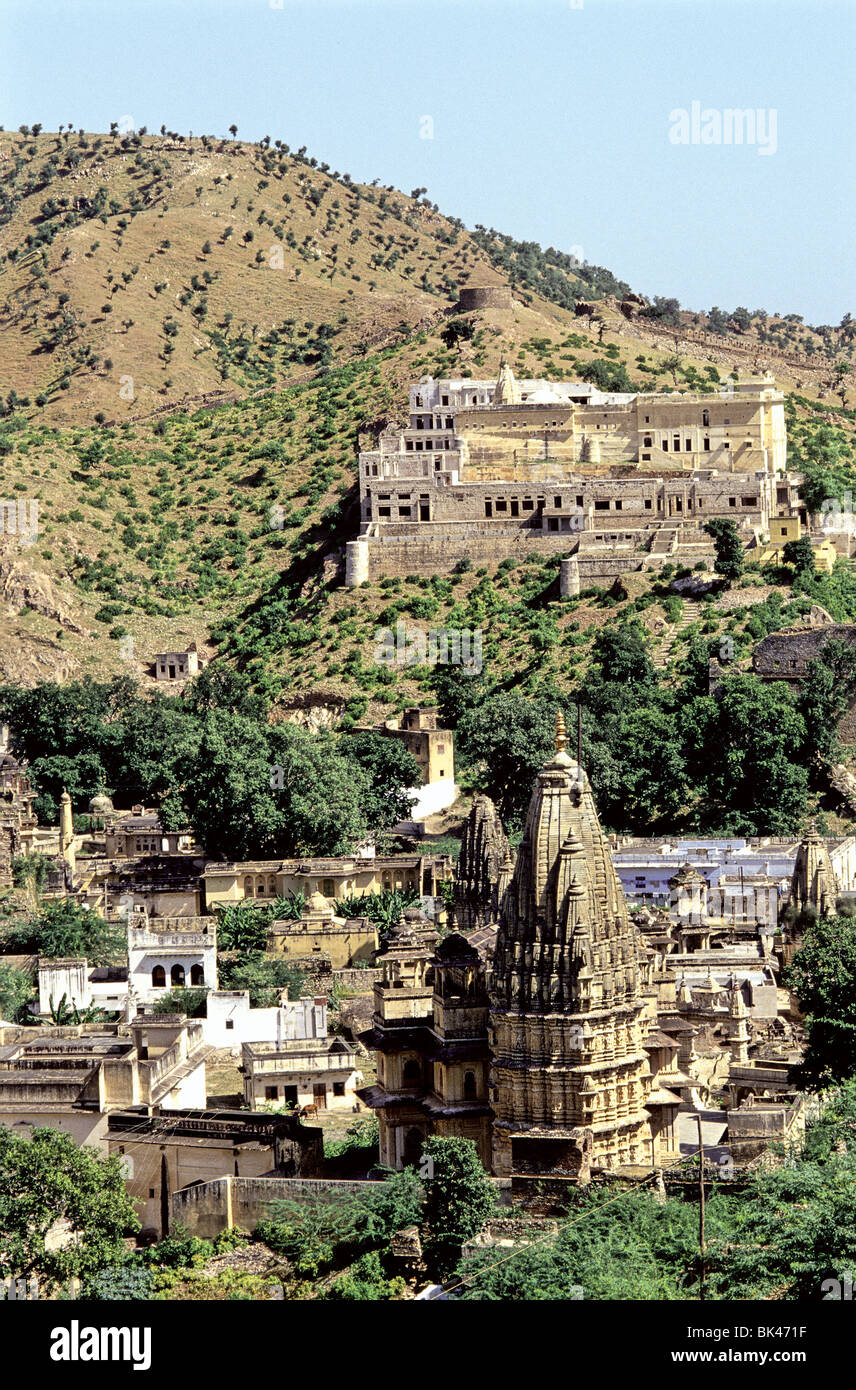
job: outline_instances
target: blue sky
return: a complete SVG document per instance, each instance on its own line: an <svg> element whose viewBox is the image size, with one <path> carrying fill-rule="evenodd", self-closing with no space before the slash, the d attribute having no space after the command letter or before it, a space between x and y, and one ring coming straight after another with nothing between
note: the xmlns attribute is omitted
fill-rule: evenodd
<svg viewBox="0 0 856 1390"><path fill-rule="evenodd" d="M644 293L674 295L691 308L744 306L803 314L808 322L837 322L845 311L856 312L851 230L856 214L852 161L856 100L852 72L856 16L852 0L382 0L0 0L0 121L9 129L39 120L48 130L67 122L99 132L126 115L138 125L224 135L233 120L244 138L276 137L361 180L422 188L449 214L581 255L612 270ZM756 145L671 143L670 114L696 102L705 110L746 109L776 114L776 152L764 156Z"/></svg>

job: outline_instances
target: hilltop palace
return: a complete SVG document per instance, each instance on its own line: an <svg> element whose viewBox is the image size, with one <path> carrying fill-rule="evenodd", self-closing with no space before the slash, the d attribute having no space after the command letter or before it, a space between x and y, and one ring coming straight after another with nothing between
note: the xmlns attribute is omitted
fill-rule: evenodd
<svg viewBox="0 0 856 1390"><path fill-rule="evenodd" d="M644 569L656 569L673 556L690 565L713 554L703 525L713 517L733 517L751 544L769 536L771 518L787 516L806 523L794 475L788 474L784 398L770 375L733 384L712 394L605 394L587 383L516 379L506 363L495 381L427 378L409 388L409 425L385 429L375 450L360 454L361 534L346 547L346 584L351 587L389 575L443 573L460 561L492 562L527 550L564 557L563 592Z"/></svg>

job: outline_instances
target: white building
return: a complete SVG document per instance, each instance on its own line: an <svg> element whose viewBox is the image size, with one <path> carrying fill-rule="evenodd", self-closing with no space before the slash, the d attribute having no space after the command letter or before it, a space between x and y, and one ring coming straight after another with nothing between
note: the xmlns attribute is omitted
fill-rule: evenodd
<svg viewBox="0 0 856 1390"><path fill-rule="evenodd" d="M277 1007L251 1008L249 991L227 991L211 990L206 999L207 1015L203 1023L203 1035L206 1043L218 1048L240 1048L245 1042L266 1043L280 1046L287 1042L327 1038L327 1001L325 996L288 1001Z"/></svg>
<svg viewBox="0 0 856 1390"><path fill-rule="evenodd" d="M359 1106L355 1088L362 1083L362 1073L356 1069L356 1049L339 1036L329 1039L315 1039L281 1044L249 1042L242 1046L242 1065L245 1103L253 1109L282 1105L294 1107L313 1105L318 1109L353 1110Z"/></svg>
<svg viewBox="0 0 856 1390"><path fill-rule="evenodd" d="M94 967L84 958L66 958L62 959L40 959L38 967L39 1012L44 1018L50 1017L53 1009L59 1009L63 999L69 1010L75 1009L82 1014L91 1006L109 1012L125 1012L128 995L128 970L123 967Z"/></svg>
<svg viewBox="0 0 856 1390"><path fill-rule="evenodd" d="M667 838L657 839L611 837L611 858L628 902L669 905L669 882L686 864L703 876L708 886L707 916L738 922L774 922L788 894L800 838L751 837ZM841 892L848 892L856 888L856 835L825 840Z"/></svg>
<svg viewBox="0 0 856 1390"><path fill-rule="evenodd" d="M213 917L172 917L149 919L141 925L130 918L128 929L129 982L132 993L139 1002L154 1003L172 989L205 987L215 990L217 986L216 925Z"/></svg>

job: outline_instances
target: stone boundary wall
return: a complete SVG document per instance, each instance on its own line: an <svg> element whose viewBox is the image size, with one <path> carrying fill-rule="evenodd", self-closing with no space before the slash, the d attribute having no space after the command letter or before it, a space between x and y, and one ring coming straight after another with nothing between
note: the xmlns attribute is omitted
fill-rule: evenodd
<svg viewBox="0 0 856 1390"><path fill-rule="evenodd" d="M374 983L382 978L383 972L381 968L374 968L358 969L346 968L333 971L333 980L344 988L350 990L358 990L365 993L370 993Z"/></svg>
<svg viewBox="0 0 856 1390"><path fill-rule="evenodd" d="M422 540L407 538L368 543L368 580L373 582L387 576L403 578L410 574L428 577L437 574L449 573L460 560L470 560L474 567L495 564L504 558L520 558L529 553L560 556L569 552L569 538L567 534L527 534L519 532L515 535L463 536L455 540Z"/></svg>
<svg viewBox="0 0 856 1390"><path fill-rule="evenodd" d="M171 1195L171 1226L182 1225L193 1235L206 1239L212 1239L223 1230L235 1226L250 1233L260 1221L266 1219L273 1203L284 1200L298 1200L310 1198L330 1199L344 1194L357 1196L369 1190L376 1191L384 1186L383 1180L303 1179L228 1176L180 1189Z"/></svg>
<svg viewBox="0 0 856 1390"><path fill-rule="evenodd" d="M851 646L856 645L856 624L831 624L823 627L781 631L768 634L756 646L753 653L753 670L762 677L800 681L805 675L808 662L818 657L830 640L844 641ZM777 661L782 664L778 667L774 665Z"/></svg>

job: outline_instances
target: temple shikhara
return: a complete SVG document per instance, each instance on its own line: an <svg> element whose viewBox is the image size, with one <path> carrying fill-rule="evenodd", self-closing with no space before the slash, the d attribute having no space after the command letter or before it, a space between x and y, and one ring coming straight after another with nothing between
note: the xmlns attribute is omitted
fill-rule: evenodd
<svg viewBox="0 0 856 1390"><path fill-rule="evenodd" d="M503 901L491 985L491 1091L494 1110L492 1161L496 1174L561 1172L586 1177L592 1165L610 1168L651 1158L651 1127L645 1105L649 1068L644 1046L644 1006L640 977L641 940L629 917L583 767L569 757L561 714L554 755L537 776L514 874Z"/></svg>
<svg viewBox="0 0 856 1390"><path fill-rule="evenodd" d="M381 1119L381 1160L396 1165L415 1160L428 1134L454 1134L474 1138L484 1163L500 1178L550 1177L587 1181L593 1170L645 1165L674 1150L674 1119L682 1098L658 1084L651 1111L646 1106L652 1090L649 1003L646 950L626 906L583 767L568 754L564 719L558 715L555 752L537 775L517 860L502 897L491 967L476 946L485 934L451 935L440 942L417 911L407 914L380 957L384 975L375 987L374 1029L365 1040L378 1051L378 1083L360 1093ZM471 839L479 830L486 864L493 860L501 881L510 852L491 805L473 807ZM662 1061L667 1072L677 1049L667 1038ZM489 880L483 889L487 902L496 894Z"/></svg>

